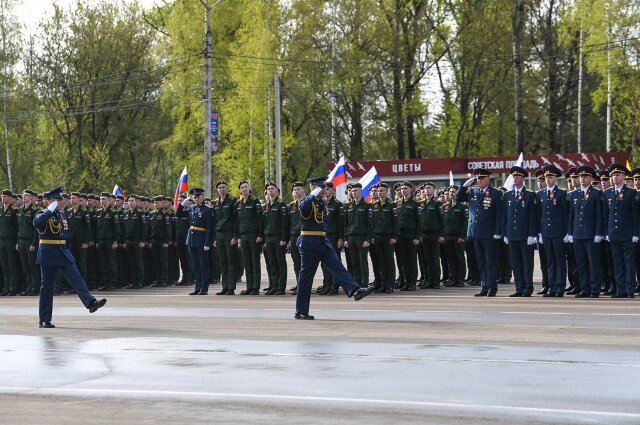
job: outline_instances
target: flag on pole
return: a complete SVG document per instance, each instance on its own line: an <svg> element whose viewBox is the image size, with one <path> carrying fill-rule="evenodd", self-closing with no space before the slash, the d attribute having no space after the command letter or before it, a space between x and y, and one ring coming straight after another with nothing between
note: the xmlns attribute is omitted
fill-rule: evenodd
<svg viewBox="0 0 640 425"><path fill-rule="evenodd" d="M510 191L514 189L515 185L513 177L510 173L509 175L505 181L504 186L508 191ZM524 168L524 160L523 153L521 152L517 160L515 165Z"/></svg>
<svg viewBox="0 0 640 425"><path fill-rule="evenodd" d="M174 197L174 201L173 206L174 206L174 210L177 210L178 206L178 201L180 193L187 192L188 190L188 184L187 167L185 166L180 176Z"/></svg>
<svg viewBox="0 0 640 425"><path fill-rule="evenodd" d="M452 171L450 169L449 176L449 182L450 186L454 186L455 185Z"/></svg>
<svg viewBox="0 0 640 425"><path fill-rule="evenodd" d="M626 163L626 167L630 172L633 168L631 164L627 158Z"/></svg>
<svg viewBox="0 0 640 425"><path fill-rule="evenodd" d="M338 162L327 178L327 181L333 183L335 190L337 200L344 201L346 198L344 191L347 181L346 166L346 162L344 156L341 156Z"/></svg>
<svg viewBox="0 0 640 425"><path fill-rule="evenodd" d="M373 186L380 182L380 178L374 165L360 180L359 182L362 186L362 192L364 197L367 202L370 202L371 199L370 190Z"/></svg>
<svg viewBox="0 0 640 425"><path fill-rule="evenodd" d="M113 194L117 196L124 196L123 192L120 186L116 184L113 189Z"/></svg>

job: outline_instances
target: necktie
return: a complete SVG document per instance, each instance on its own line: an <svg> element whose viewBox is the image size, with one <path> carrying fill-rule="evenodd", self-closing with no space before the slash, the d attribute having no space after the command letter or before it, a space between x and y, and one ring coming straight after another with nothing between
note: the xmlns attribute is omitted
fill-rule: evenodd
<svg viewBox="0 0 640 425"><path fill-rule="evenodd" d="M620 192L617 188L615 191L616 197L619 195Z"/></svg>

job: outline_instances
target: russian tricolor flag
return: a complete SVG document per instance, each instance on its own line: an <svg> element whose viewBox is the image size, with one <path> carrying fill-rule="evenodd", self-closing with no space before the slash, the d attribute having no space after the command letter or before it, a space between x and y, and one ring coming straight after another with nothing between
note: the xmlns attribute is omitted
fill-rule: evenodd
<svg viewBox="0 0 640 425"><path fill-rule="evenodd" d="M341 156L338 162L327 178L327 181L334 183L334 187L347 183L347 178L345 166L345 160L344 156Z"/></svg>
<svg viewBox="0 0 640 425"><path fill-rule="evenodd" d="M509 175L505 181L504 186L508 191L514 190L515 186L513 175L509 174ZM515 165L524 168L524 159L523 152L521 152L517 160Z"/></svg>
<svg viewBox="0 0 640 425"><path fill-rule="evenodd" d="M381 181L376 169L374 165L360 180L359 182L362 186L362 193L366 201L369 202L371 201L370 191L371 187L377 184Z"/></svg>
<svg viewBox="0 0 640 425"><path fill-rule="evenodd" d="M177 210L178 206L178 201L180 193L188 192L188 184L187 167L185 166L180 176L177 187L174 197L174 210Z"/></svg>
<svg viewBox="0 0 640 425"><path fill-rule="evenodd" d="M117 196L124 196L123 192L120 186L116 184L113 189L113 194Z"/></svg>

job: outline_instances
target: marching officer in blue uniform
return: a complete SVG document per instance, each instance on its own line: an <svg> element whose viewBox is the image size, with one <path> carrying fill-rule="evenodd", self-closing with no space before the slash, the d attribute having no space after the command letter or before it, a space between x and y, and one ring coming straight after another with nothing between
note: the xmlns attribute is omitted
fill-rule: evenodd
<svg viewBox="0 0 640 425"><path fill-rule="evenodd" d="M326 205L321 195L323 191L326 177L322 177L309 180L312 191L310 195L302 199L299 204L300 222L301 233L296 243L300 251L301 263L301 268L298 282L295 319L306 320L313 320L314 316L309 315L309 308L313 279L320 262L328 269L347 295L357 301L369 295L375 290L375 286L370 286L363 290L339 260L331 242L326 237L327 222Z"/></svg>
<svg viewBox="0 0 640 425"><path fill-rule="evenodd" d="M33 223L39 235L39 243L36 262L41 268L41 281L39 307L39 328L52 328L56 327L51 323L52 316L54 284L59 270L63 273L71 286L89 312L93 313L106 304L106 299L97 300L89 291L77 268L74 258L67 244L68 228L68 222L61 204L63 187L59 187L43 195L47 208L37 213Z"/></svg>
<svg viewBox="0 0 640 425"><path fill-rule="evenodd" d="M569 207L567 199L567 192L557 186L557 180L563 173L553 165L546 165L543 170L547 188L538 191L538 218L539 232L538 239L545 254L549 288L543 297L563 297L566 288L567 268L565 246L565 240L567 236Z"/></svg>
<svg viewBox="0 0 640 425"><path fill-rule="evenodd" d="M482 168L474 169L475 178L468 179L461 188L456 197L456 202L468 202L469 209L468 237L473 238L476 256L481 282L481 290L473 296L495 296L497 292L497 246L498 240L502 239L503 199L503 193L490 185L490 171ZM477 187L470 189L476 183Z"/></svg>
<svg viewBox="0 0 640 425"><path fill-rule="evenodd" d="M589 166L583 165L576 169L579 176L580 187L572 195L569 208L569 220L568 239L573 245L581 290L574 296L578 298L591 297L595 298L599 296L601 277L601 263L597 244L601 243L604 238L603 219L603 198L602 191L592 186L592 180L595 175L595 170Z"/></svg>
<svg viewBox="0 0 640 425"><path fill-rule="evenodd" d="M639 240L639 214L638 191L625 185L625 178L630 171L622 164L614 162L608 169L613 185L604 191L604 222L606 226L606 238L610 245L613 257L616 288L616 293L611 298L633 298L636 285L635 274L635 245Z"/></svg>
<svg viewBox="0 0 640 425"><path fill-rule="evenodd" d="M513 176L515 187L504 195L504 243L508 245L510 255L516 290L510 297L530 297L533 292L533 266L534 246L537 241L538 228L537 223L537 198L535 193L524 186L524 180L529 174L524 168L517 166L512 166L509 173Z"/></svg>
<svg viewBox="0 0 640 425"><path fill-rule="evenodd" d="M204 189L198 188L193 188L189 192L192 197L193 205L189 206L188 213L190 227L187 234L186 242L192 262L195 284L195 290L188 295L208 295L209 277L208 252L212 244L214 227L213 218L213 210L204 204ZM183 206L188 202L185 199Z"/></svg>

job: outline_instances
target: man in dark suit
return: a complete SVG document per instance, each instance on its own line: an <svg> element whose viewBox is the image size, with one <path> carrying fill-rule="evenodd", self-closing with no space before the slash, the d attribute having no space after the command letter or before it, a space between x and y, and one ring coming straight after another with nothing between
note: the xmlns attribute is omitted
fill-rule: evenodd
<svg viewBox="0 0 640 425"><path fill-rule="evenodd" d="M212 244L214 228L213 210L204 204L204 189L198 188L193 188L189 192L192 197L193 205L189 206L188 211L189 222L190 226L187 235L186 242L192 262L195 284L195 290L188 295L208 295L209 275L208 252ZM184 200L182 205L187 206L187 200Z"/></svg>
<svg viewBox="0 0 640 425"><path fill-rule="evenodd" d="M71 286L89 312L93 313L106 304L106 299L97 300L89 291L77 268L75 261L67 244L68 226L67 218L59 202L62 198L61 194L62 188L60 187L44 194L46 208L38 213L32 223L39 233L39 243L36 263L40 266L42 279L40 290L39 321L39 328L52 328L56 327L51 323L53 304L53 291L58 270L62 271Z"/></svg>
<svg viewBox="0 0 640 425"><path fill-rule="evenodd" d="M498 240L502 239L503 193L490 185L490 176L491 172L485 169L479 168L474 170L475 178L468 179L460 189L456 197L456 202L467 202L469 206L468 236L473 238L475 252L481 279L481 290L473 296L495 296L497 292L497 273L496 262ZM471 188L475 183L477 187Z"/></svg>
<svg viewBox="0 0 640 425"><path fill-rule="evenodd" d="M577 168L580 183L580 187L572 196L569 211L569 242L573 244L581 289L575 296L581 298L592 296L597 297L600 291L601 271L600 257L598 256L599 250L596 244L601 243L604 238L604 233L602 215L602 204L603 196L601 191L591 185L596 171L588 166L584 165Z"/></svg>
<svg viewBox="0 0 640 425"><path fill-rule="evenodd" d="M548 297L563 297L566 286L567 270L565 244L567 237L568 213L567 191L558 188L557 179L562 175L561 171L552 165L547 165L543 169L547 188L538 191L538 210L539 232L538 238L546 257L549 289L543 296Z"/></svg>
<svg viewBox="0 0 640 425"><path fill-rule="evenodd" d="M515 187L504 194L504 243L508 245L510 255L516 290L510 297L530 297L533 292L533 248L537 241L538 228L537 223L537 198L534 192L525 188L524 182L529 173L523 168L518 166L512 166L509 173L513 176Z"/></svg>
<svg viewBox="0 0 640 425"><path fill-rule="evenodd" d="M614 162L609 168L609 172L612 182L612 186L604 191L604 222L606 226L606 238L610 243L613 258L616 287L616 293L611 298L633 298L636 284L635 277L635 245L639 240L639 208L637 191L625 185L625 178L630 171L622 164Z"/></svg>

